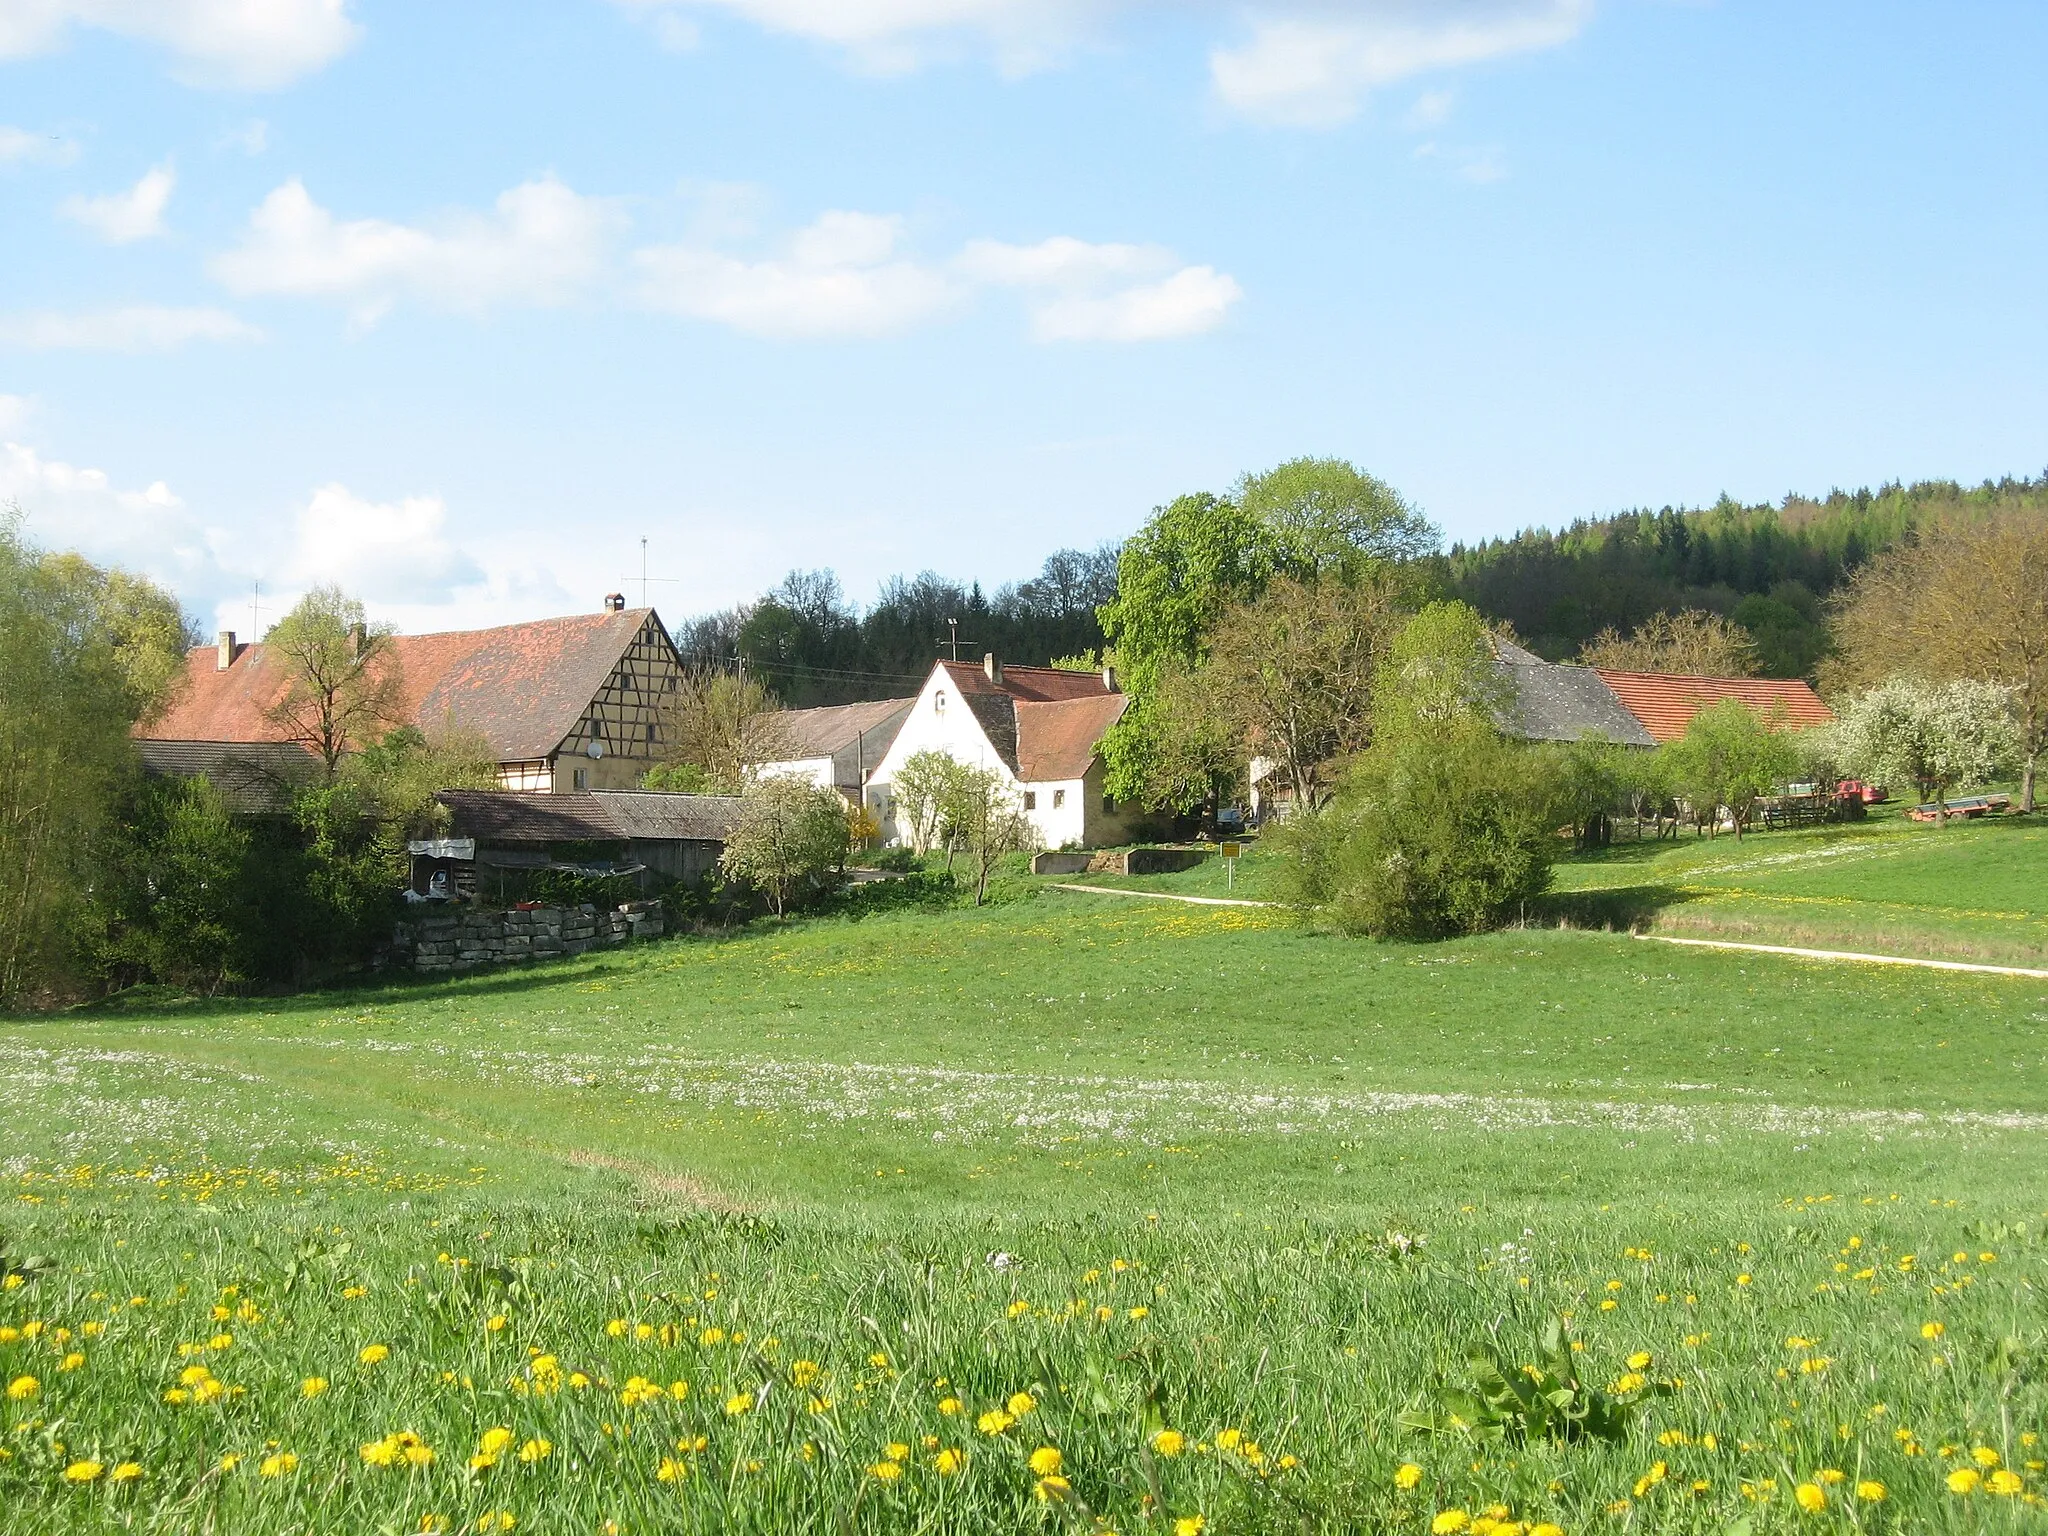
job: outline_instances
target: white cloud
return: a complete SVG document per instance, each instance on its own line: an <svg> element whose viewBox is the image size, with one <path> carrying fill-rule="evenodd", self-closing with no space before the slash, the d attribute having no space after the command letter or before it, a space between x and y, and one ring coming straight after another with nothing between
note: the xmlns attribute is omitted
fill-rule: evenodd
<svg viewBox="0 0 2048 1536"><path fill-rule="evenodd" d="M1221 0L614 0L643 16L682 20L691 12L721 11L767 29L840 47L856 65L872 70L903 71L959 52L962 44L980 42L1010 71L1041 67L1128 14L1147 11L1174 18L1242 18L1250 30L1246 40L1216 46L1210 57L1212 85L1225 106L1258 120L1301 126L1327 126L1350 118L1370 90L1415 75L1558 45L1575 35L1590 15L1593 0L1251 0L1243 5Z"/></svg>
<svg viewBox="0 0 2048 1536"><path fill-rule="evenodd" d="M897 255L902 232L899 218L832 210L791 238L783 255L751 262L699 243L648 247L635 253L643 302L660 310L721 323L750 334L780 338L870 337L898 332L934 315L955 300L955 286L942 271Z"/></svg>
<svg viewBox="0 0 2048 1536"><path fill-rule="evenodd" d="M1448 90L1426 92L1419 96L1402 120L1402 126L1411 131L1420 131L1439 126L1449 120L1455 101L1455 94Z"/></svg>
<svg viewBox="0 0 2048 1536"><path fill-rule="evenodd" d="M8 441L0 446L0 504L18 503L24 512L28 537L45 547L77 550L91 558L144 572L188 595L195 589L210 596L219 581L213 539L182 501L160 480L139 491L117 489L105 472L43 457L32 447Z"/></svg>
<svg viewBox="0 0 2048 1536"><path fill-rule="evenodd" d="M1255 12L1248 42L1211 52L1212 83L1225 104L1248 117L1293 126L1329 126L1354 116L1368 91L1418 74L1558 46L1574 37L1591 16L1591 0L1379 0Z"/></svg>
<svg viewBox="0 0 2048 1536"><path fill-rule="evenodd" d="M73 25L100 29L163 47L174 56L174 74L190 83L262 90L278 88L331 62L352 47L362 31L348 15L349 0L0 0L0 59L32 56L58 47Z"/></svg>
<svg viewBox="0 0 2048 1536"><path fill-rule="evenodd" d="M983 282L1020 288L1031 292L1033 334L1041 341L1095 340L1146 341L1196 335L1216 328L1243 294L1235 279L1206 265L1175 268L1175 256L1160 247L1123 244L1092 244L1068 237L1055 237L1027 247L986 240L971 242L961 254L960 268Z"/></svg>
<svg viewBox="0 0 2048 1536"><path fill-rule="evenodd" d="M110 244L126 244L164 234L163 218L176 184L175 169L167 162L146 172L131 189L94 198L78 195L65 199L58 210L62 216L85 226Z"/></svg>
<svg viewBox="0 0 2048 1536"><path fill-rule="evenodd" d="M328 580L387 604L416 604L446 601L456 589L481 583L486 579L479 565L446 536L446 505L439 497L415 496L384 504L362 498L340 483L318 487L298 516L295 547L284 569L289 580L304 586Z"/></svg>
<svg viewBox="0 0 2048 1536"><path fill-rule="evenodd" d="M181 307L141 305L78 313L29 311L0 315L0 344L36 350L92 350L136 352L171 350L193 341L243 342L263 340L263 332L221 309L206 307Z"/></svg>
<svg viewBox="0 0 2048 1536"><path fill-rule="evenodd" d="M77 150L76 144L57 136L39 133L7 125L0 125L0 166L40 163L67 163L76 158Z"/></svg>
<svg viewBox="0 0 2048 1536"><path fill-rule="evenodd" d="M30 409L30 400L25 396L10 394L0 394L0 434L17 431L27 420Z"/></svg>
<svg viewBox="0 0 2048 1536"><path fill-rule="evenodd" d="M581 196L551 177L528 182L502 193L490 214L459 210L423 227L370 219L341 221L314 201L296 177L275 189L253 213L241 246L213 258L209 270L231 291L244 295L287 295L335 299L351 304L359 321L374 321L399 299L409 297L450 308L478 310L505 303L558 304L573 298L603 269L614 216L606 201Z"/></svg>
<svg viewBox="0 0 2048 1536"><path fill-rule="evenodd" d="M838 46L862 69L884 73L903 72L956 50L958 38L978 35L993 45L1002 68L1015 72L1039 67L1097 29L1099 21L1132 5L1136 0L615 0L629 10L648 16L658 27L666 20L686 24L685 11L720 10L766 29Z"/></svg>

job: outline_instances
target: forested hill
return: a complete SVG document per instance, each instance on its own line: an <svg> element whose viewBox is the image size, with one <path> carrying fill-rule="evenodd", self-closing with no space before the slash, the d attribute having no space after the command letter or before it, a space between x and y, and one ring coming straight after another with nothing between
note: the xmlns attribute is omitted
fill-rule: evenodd
<svg viewBox="0 0 2048 1536"><path fill-rule="evenodd" d="M1576 522L1562 531L1536 529L1433 556L1438 590L1469 602L1491 619L1508 621L1531 649L1564 660L1606 627L1628 632L1659 612L1704 609L1724 615L1751 633L1764 671L1775 676L1810 676L1826 645L1822 600L1855 568L1914 528L1941 518L2048 511L2048 470L2038 479L2004 479L1967 489L1951 481L1933 481L1746 506L1725 498L1711 508L1640 511ZM963 660L993 651L1009 663L1035 665L1096 650L1104 643L1095 610L1115 594L1117 546L1056 551L1038 576L986 595L981 587L927 573L891 580L866 610L853 606L830 571L795 572L757 602L680 624L674 635L689 661L719 667L743 660L788 706L799 707L905 695L914 692L957 629Z"/></svg>
<svg viewBox="0 0 2048 1536"><path fill-rule="evenodd" d="M1918 526L1946 517L2048 510L2048 470L2039 479L2003 479L1967 489L1949 480L1831 493L1822 500L1789 495L1782 504L1743 506L1725 497L1710 509L1645 511L1578 521L1561 531L1538 529L1451 550L1444 560L1446 587L1490 617L1510 622L1528 646L1553 659L1565 659L1605 627L1628 631L1658 612L1700 608L1723 614L1752 632L1766 672L1782 677L1809 674L1825 645L1821 600L1861 563Z"/></svg>

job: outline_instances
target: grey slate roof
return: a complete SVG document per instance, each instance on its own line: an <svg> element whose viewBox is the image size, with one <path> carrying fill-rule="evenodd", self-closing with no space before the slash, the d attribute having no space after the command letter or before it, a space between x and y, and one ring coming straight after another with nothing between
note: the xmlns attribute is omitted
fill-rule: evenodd
<svg viewBox="0 0 2048 1536"><path fill-rule="evenodd" d="M917 700L913 697L777 712L757 717L767 741L767 752L775 762L826 757L832 760L834 785L857 788L888 751Z"/></svg>
<svg viewBox="0 0 2048 1536"><path fill-rule="evenodd" d="M141 739L136 744L146 775L206 778L220 794L229 812L237 815L274 816L290 814L292 792L319 779L322 770L319 758L297 743Z"/></svg>
<svg viewBox="0 0 2048 1536"><path fill-rule="evenodd" d="M1556 665L1532 658L1528 663L1505 659L1495 664L1511 685L1511 700L1501 728L1508 734L1525 740L1570 742L1593 736L1626 746L1655 747L1656 740L1591 667ZM1502 653L1531 654L1518 647L1501 646Z"/></svg>
<svg viewBox="0 0 2048 1536"><path fill-rule="evenodd" d="M736 822L742 803L737 797L691 795L649 791L593 791L559 794L506 791L444 790L434 797L451 812L451 835L493 845L541 845L571 842L679 841L722 842Z"/></svg>

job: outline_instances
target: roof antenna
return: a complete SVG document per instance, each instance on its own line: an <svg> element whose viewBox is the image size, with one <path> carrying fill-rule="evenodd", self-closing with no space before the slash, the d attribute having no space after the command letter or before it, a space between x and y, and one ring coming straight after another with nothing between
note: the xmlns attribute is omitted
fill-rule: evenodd
<svg viewBox="0 0 2048 1536"><path fill-rule="evenodd" d="M638 579L642 589L642 608L651 607L649 588L651 584L670 584L680 579L673 578L654 578L649 575L648 564L649 539L643 535L639 540L642 557L642 571Z"/></svg>

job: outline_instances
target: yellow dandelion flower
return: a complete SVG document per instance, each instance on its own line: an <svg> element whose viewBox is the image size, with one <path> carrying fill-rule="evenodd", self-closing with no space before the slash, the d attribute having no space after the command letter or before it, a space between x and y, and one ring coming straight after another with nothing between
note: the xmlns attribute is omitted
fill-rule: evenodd
<svg viewBox="0 0 2048 1536"><path fill-rule="evenodd" d="M669 1457L663 1457L657 1470L657 1480L664 1482L680 1482L688 1476L688 1464Z"/></svg>
<svg viewBox="0 0 2048 1536"><path fill-rule="evenodd" d="M797 1387L805 1387L815 1381L820 1373L820 1368L817 1363L808 1359L798 1359L791 1367L791 1383Z"/></svg>
<svg viewBox="0 0 2048 1536"><path fill-rule="evenodd" d="M313 1376L304 1379L301 1384L302 1397L309 1399L320 1395L328 1390L330 1384L325 1377Z"/></svg>
<svg viewBox="0 0 2048 1536"><path fill-rule="evenodd" d="M1186 1439L1183 1433L1174 1429L1166 1428L1158 1431L1151 1437L1151 1445L1156 1454L1168 1458L1176 1457L1182 1453L1186 1446Z"/></svg>
<svg viewBox="0 0 2048 1536"><path fill-rule="evenodd" d="M1986 1469L1994 1468L2000 1465L2002 1459L1998 1451L1987 1446L1977 1446L1971 1452L1972 1459L1979 1466Z"/></svg>
<svg viewBox="0 0 2048 1536"><path fill-rule="evenodd" d="M1424 1476L1424 1469L1418 1464L1408 1462L1401 1465L1394 1474L1393 1481L1396 1487L1404 1491L1413 1489L1418 1486Z"/></svg>
<svg viewBox="0 0 2048 1536"><path fill-rule="evenodd" d="M1201 1536L1206 1529L1206 1519L1198 1514L1177 1519L1174 1526L1175 1536Z"/></svg>
<svg viewBox="0 0 2048 1536"><path fill-rule="evenodd" d="M1060 1472L1063 1464L1062 1454L1056 1447L1044 1446L1033 1451L1028 1459L1028 1464L1032 1472L1043 1478L1052 1476Z"/></svg>
<svg viewBox="0 0 2048 1536"><path fill-rule="evenodd" d="M630 1324L623 1318L613 1318L605 1324L605 1333L612 1338L622 1338L627 1334Z"/></svg>
<svg viewBox="0 0 2048 1536"><path fill-rule="evenodd" d="M1859 1501L1870 1503L1883 1503L1887 1496L1886 1484L1875 1480L1861 1480L1856 1485L1856 1496Z"/></svg>
<svg viewBox="0 0 2048 1536"><path fill-rule="evenodd" d="M1013 1319L1029 1313L1031 1304L1027 1301L1019 1299L1011 1302L1006 1309L1006 1316Z"/></svg>
<svg viewBox="0 0 2048 1536"><path fill-rule="evenodd" d="M275 1478L287 1475L297 1468L300 1459L292 1452L278 1452L264 1458L259 1464L259 1475L268 1478Z"/></svg>
<svg viewBox="0 0 2048 1536"><path fill-rule="evenodd" d="M956 1416L964 1412L964 1405L961 1399L956 1396L948 1396L938 1401L937 1410L944 1416Z"/></svg>
<svg viewBox="0 0 2048 1536"><path fill-rule="evenodd" d="M1473 1522L1465 1510L1455 1508L1442 1511L1435 1516L1430 1527L1433 1536L1450 1536L1454 1533L1465 1531Z"/></svg>
<svg viewBox="0 0 2048 1536"><path fill-rule="evenodd" d="M1068 1479L1057 1474L1053 1474L1040 1479L1034 1489L1035 1496L1042 1502L1049 1503L1064 1499L1072 1490Z"/></svg>
<svg viewBox="0 0 2048 1536"><path fill-rule="evenodd" d="M97 1480L105 1470L102 1463L89 1460L81 1460L72 1463L67 1467L63 1475L66 1481L75 1484L88 1484Z"/></svg>
<svg viewBox="0 0 2048 1536"><path fill-rule="evenodd" d="M1528 1536L1564 1536L1563 1528L1551 1522L1539 1522L1529 1528Z"/></svg>
<svg viewBox="0 0 2048 1536"><path fill-rule="evenodd" d="M1846 1475L1838 1469L1832 1468L1818 1469L1814 1475L1814 1480L1825 1486L1837 1486L1846 1480Z"/></svg>
<svg viewBox="0 0 2048 1536"><path fill-rule="evenodd" d="M2022 1492L2024 1485L2022 1478L2018 1474L2006 1469L2001 1469L1992 1473L1985 1484L1992 1493L2004 1497L2011 1497Z"/></svg>
<svg viewBox="0 0 2048 1536"><path fill-rule="evenodd" d="M23 1374L10 1381L7 1391L8 1398L13 1401L26 1401L34 1398L40 1390L39 1380L35 1376Z"/></svg>
<svg viewBox="0 0 2048 1536"><path fill-rule="evenodd" d="M954 1448L947 1448L938 1452L934 1458L933 1465L940 1474L946 1476L958 1475L964 1465L965 1455L961 1450Z"/></svg>
<svg viewBox="0 0 2048 1536"><path fill-rule="evenodd" d="M728 1417L737 1417L743 1415L753 1408L755 1400L751 1393L735 1393L728 1397L724 1405L724 1411Z"/></svg>
<svg viewBox="0 0 2048 1536"><path fill-rule="evenodd" d="M240 1464L242 1457L237 1453L230 1452L222 1455L218 1463L219 1469L224 1472L233 1471Z"/></svg>
<svg viewBox="0 0 2048 1536"><path fill-rule="evenodd" d="M80 1352L72 1352L65 1355L61 1360L58 1367L60 1372L69 1372L77 1370L85 1364L86 1357Z"/></svg>
<svg viewBox="0 0 2048 1536"><path fill-rule="evenodd" d="M1947 1475L1946 1484L1951 1493L1966 1495L1975 1491L1982 1480L1982 1474L1973 1467L1965 1467L1954 1470Z"/></svg>
<svg viewBox="0 0 2048 1536"><path fill-rule="evenodd" d="M883 1460L868 1467L869 1474L877 1480L886 1483L893 1482L901 1477L903 1469L900 1463L890 1460Z"/></svg>
<svg viewBox="0 0 2048 1536"><path fill-rule="evenodd" d="M1014 1417L1020 1418L1034 1411L1037 1405L1036 1399L1029 1392L1018 1392L1008 1399L1005 1406L1008 1412Z"/></svg>
<svg viewBox="0 0 2048 1536"><path fill-rule="evenodd" d="M523 1441L518 1453L520 1461L527 1464L536 1463L546 1458L552 1452L552 1443L545 1438L535 1437Z"/></svg>
<svg viewBox="0 0 2048 1536"><path fill-rule="evenodd" d="M1647 1370L1652 1363L1654 1356L1648 1351L1639 1351L1627 1357L1627 1365L1630 1370L1639 1372Z"/></svg>
<svg viewBox="0 0 2048 1536"><path fill-rule="evenodd" d="M361 1363L368 1365L376 1365L387 1359L390 1353L389 1347L381 1343L374 1343L364 1347L359 1351L358 1358Z"/></svg>
<svg viewBox="0 0 2048 1536"><path fill-rule="evenodd" d="M486 1331L495 1333L504 1331L508 1324L508 1318L503 1314L494 1314L484 1324Z"/></svg>
<svg viewBox="0 0 2048 1536"><path fill-rule="evenodd" d="M143 1470L139 1463L128 1461L115 1466L109 1476L110 1483L124 1483L139 1480L143 1475Z"/></svg>
<svg viewBox="0 0 2048 1536"><path fill-rule="evenodd" d="M900 1461L907 1460L911 1450L907 1443L899 1442L891 1442L886 1446L884 1451L885 1459Z"/></svg>
<svg viewBox="0 0 2048 1536"><path fill-rule="evenodd" d="M1014 1418L1008 1413L1001 1410L990 1410L980 1415L977 1420L977 1427L983 1434L992 1436L1001 1434L1014 1423Z"/></svg>
<svg viewBox="0 0 2048 1536"><path fill-rule="evenodd" d="M1807 1482L1797 1485L1794 1491L1794 1498L1800 1509L1809 1514L1820 1514L1827 1508L1827 1498L1825 1492L1817 1483Z"/></svg>
<svg viewBox="0 0 2048 1536"><path fill-rule="evenodd" d="M516 1518L511 1512L502 1510L487 1513L478 1519L474 1529L479 1533L504 1533L512 1531L516 1524Z"/></svg>

